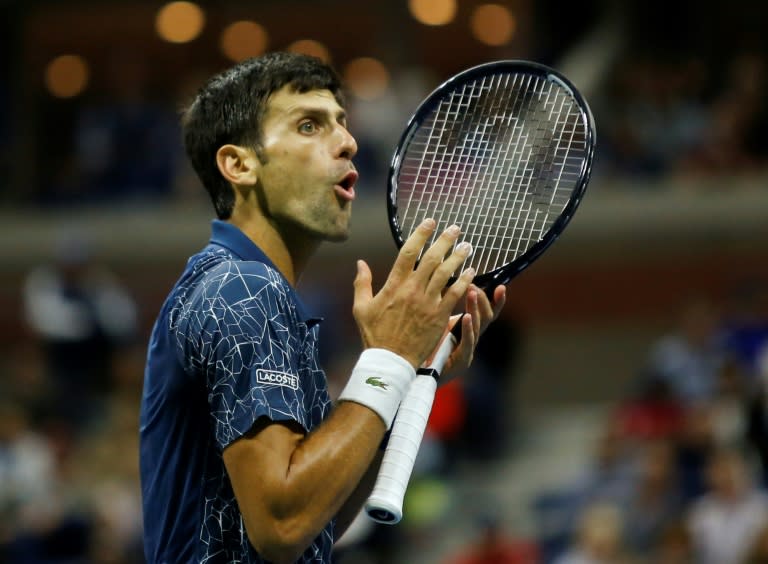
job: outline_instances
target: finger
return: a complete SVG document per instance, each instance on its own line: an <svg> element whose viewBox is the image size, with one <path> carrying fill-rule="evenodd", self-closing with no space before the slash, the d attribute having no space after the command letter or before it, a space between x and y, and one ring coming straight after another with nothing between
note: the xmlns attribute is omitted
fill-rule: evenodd
<svg viewBox="0 0 768 564"><path fill-rule="evenodd" d="M426 293L431 294L441 294L449 280L467 259L471 255L472 249L471 245L465 241L456 246L454 250L434 271L429 281L426 289Z"/></svg>
<svg viewBox="0 0 768 564"><path fill-rule="evenodd" d="M497 317L504 305L506 288L499 284L494 290L490 299L486 292L482 292L478 297L480 310L483 326L487 325Z"/></svg>
<svg viewBox="0 0 768 564"><path fill-rule="evenodd" d="M464 315L461 320L462 326L462 334L458 349L460 366L464 368L469 367L473 359L476 342L476 335L473 324L472 317L469 315Z"/></svg>
<svg viewBox="0 0 768 564"><path fill-rule="evenodd" d="M498 285L494 290L493 296L494 298L492 309L493 313L492 319L496 319L499 315L503 309L506 302L506 286L502 285Z"/></svg>
<svg viewBox="0 0 768 564"><path fill-rule="evenodd" d="M478 327L475 321L476 316L464 316L469 319L462 320L465 325L462 329L465 331L468 331L468 337L471 337L470 344L471 342L473 353L477 344L479 336L478 331Z"/></svg>
<svg viewBox="0 0 768 564"><path fill-rule="evenodd" d="M491 302L486 293L481 291L479 297L480 328L477 334L482 335L487 328L500 314L504 307L506 299L506 286L500 285L493 290L493 302Z"/></svg>
<svg viewBox="0 0 768 564"><path fill-rule="evenodd" d="M480 296L484 296L484 293L476 286L473 284L468 288L466 303L466 310L470 315L475 338L479 338L482 325L482 316L480 308Z"/></svg>
<svg viewBox="0 0 768 564"><path fill-rule="evenodd" d="M369 302L373 298L372 285L372 274L369 267L366 262L362 260L357 260L357 272L353 283L354 289L354 303L359 306Z"/></svg>
<svg viewBox="0 0 768 564"><path fill-rule="evenodd" d="M465 269L457 279L444 293L439 307L446 313L450 313L454 308L460 299L464 296L476 273L474 268L470 267Z"/></svg>
<svg viewBox="0 0 768 564"><path fill-rule="evenodd" d="M410 274L414 269L416 263L422 250L434 231L436 224L433 219L425 219L413 232L406 240L400 250L387 280L386 284L394 283L397 284Z"/></svg>
<svg viewBox="0 0 768 564"><path fill-rule="evenodd" d="M454 246L460 233L459 227L451 224L423 254L416 269L417 277L421 282L425 288L435 273L436 269L443 263L445 258ZM444 286L444 282L440 289L441 291ZM454 268L458 268L458 263ZM445 278L446 283L449 278Z"/></svg>

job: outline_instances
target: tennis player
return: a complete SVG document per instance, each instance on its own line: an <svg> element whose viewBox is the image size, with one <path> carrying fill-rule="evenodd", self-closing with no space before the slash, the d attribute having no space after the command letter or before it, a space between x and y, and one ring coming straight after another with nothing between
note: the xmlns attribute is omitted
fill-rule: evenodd
<svg viewBox="0 0 768 564"><path fill-rule="evenodd" d="M140 453L146 557L150 563L211 562L330 562L333 543L357 514L373 484L381 457L380 445L416 372L457 318L450 313L460 303L468 314L461 318L463 336L448 365L454 369L469 366L481 330L497 316L505 301L503 286L495 290L493 303L471 283L474 272L468 269L445 291L445 283L470 252L469 244L457 244L459 228L449 228L416 260L435 229L435 222L427 219L404 244L383 287L374 295L370 268L358 260L353 311L362 339L362 353L335 405L331 404L324 374L317 361L318 319L311 317L294 288L311 255L321 242L347 239L357 176L352 160L358 147L348 130L339 79L333 70L315 58L277 52L239 64L209 80L183 115L184 142L189 159L212 199L218 219L213 221L210 243L192 258L159 312L149 343L141 411Z"/></svg>

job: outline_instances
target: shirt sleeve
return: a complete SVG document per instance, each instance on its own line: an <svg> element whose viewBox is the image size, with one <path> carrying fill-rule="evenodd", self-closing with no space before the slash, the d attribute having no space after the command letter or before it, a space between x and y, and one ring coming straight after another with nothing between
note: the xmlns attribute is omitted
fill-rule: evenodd
<svg viewBox="0 0 768 564"><path fill-rule="evenodd" d="M266 417L273 421L295 420L308 430L308 415L305 410L300 379L301 338L295 334L297 329L285 283L277 272L261 263L228 261L209 272L192 298L188 311L198 311L186 324L179 323L179 330L196 337L183 340L193 349L184 353L185 359L197 358L206 384L207 397L217 445L222 449L247 432L259 418Z"/></svg>

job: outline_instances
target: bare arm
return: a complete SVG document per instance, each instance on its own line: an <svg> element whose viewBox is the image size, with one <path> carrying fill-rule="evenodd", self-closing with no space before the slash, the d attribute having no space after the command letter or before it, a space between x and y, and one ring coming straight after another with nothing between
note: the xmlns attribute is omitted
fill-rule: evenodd
<svg viewBox="0 0 768 564"><path fill-rule="evenodd" d="M383 451L379 450L356 488L338 513L335 530L335 538L338 540L348 528L360 512L365 502L373 490L378 474L379 469L383 458Z"/></svg>
<svg viewBox="0 0 768 564"><path fill-rule="evenodd" d="M373 461L385 431L383 421L370 409L352 402L342 402L333 411L327 420L312 433L307 436L296 422L276 423L263 419L256 423L252 431L226 448L223 456L245 523L250 542L263 558L276 562L294 562L325 526L342 508Z"/></svg>
<svg viewBox="0 0 768 564"><path fill-rule="evenodd" d="M366 489L375 477L375 471L360 485L375 458L386 428L382 417L369 407L353 401L341 401L325 422L307 436L297 423L276 423L260 419L249 433L226 448L223 457L246 527L250 542L263 557L276 562L289 562L298 558L331 519L339 513L345 522L353 506L359 507ZM443 291L450 276L466 258L468 249L459 247L445 259L458 237L458 230L446 231L422 256L416 269L416 260L434 228L434 223L424 223L404 244L385 284L375 296L372 291L370 270L362 260L358 264L358 275L355 281L355 304L353 310L366 348L380 348L396 353L414 367L419 366L436 346L442 336L453 308L466 292L474 273L470 271L462 275L448 290Z"/></svg>

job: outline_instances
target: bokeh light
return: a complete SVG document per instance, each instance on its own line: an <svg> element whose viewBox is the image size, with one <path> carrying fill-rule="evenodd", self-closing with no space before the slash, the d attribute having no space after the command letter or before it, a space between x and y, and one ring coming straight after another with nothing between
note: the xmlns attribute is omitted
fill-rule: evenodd
<svg viewBox="0 0 768 564"><path fill-rule="evenodd" d="M87 86L89 78L89 68L87 62L81 57L77 55L61 55L50 61L45 70L45 84L49 92L54 96L58 98L70 98L81 94Z"/></svg>
<svg viewBox="0 0 768 564"><path fill-rule="evenodd" d="M351 60L346 66L344 72L344 76L346 83L353 95L364 100L373 100L383 95L386 91L389 85L390 79L390 73L382 62L374 58L368 57L362 57Z"/></svg>
<svg viewBox="0 0 768 564"><path fill-rule="evenodd" d="M327 63L331 61L330 51L326 46L318 41L310 39L302 39L294 42L287 47L288 51L299 53L316 57Z"/></svg>
<svg viewBox="0 0 768 564"><path fill-rule="evenodd" d="M232 23L223 30L221 37L220 46L222 51L226 57L235 62L239 62L248 58L258 56L265 52L268 44L268 34L265 28L261 25L253 21L247 21L243 20Z"/></svg>
<svg viewBox="0 0 768 564"><path fill-rule="evenodd" d="M411 14L416 20L425 25L436 26L445 25L451 22L455 17L457 10L457 0L409 0L409 9Z"/></svg>
<svg viewBox="0 0 768 564"><path fill-rule="evenodd" d="M202 9L195 3L184 1L177 1L166 4L158 10L155 23L155 27L158 34L163 40L173 43L185 43L193 40L200 35L205 23L205 15Z"/></svg>
<svg viewBox="0 0 768 564"><path fill-rule="evenodd" d="M508 8L499 4L484 4L476 7L471 16L470 21L470 26L473 36L481 42L488 45L495 46L503 45L509 42L512 38L516 30L516 21L514 16Z"/></svg>

